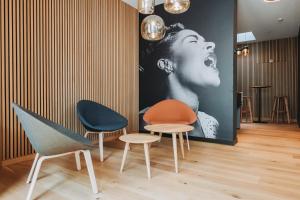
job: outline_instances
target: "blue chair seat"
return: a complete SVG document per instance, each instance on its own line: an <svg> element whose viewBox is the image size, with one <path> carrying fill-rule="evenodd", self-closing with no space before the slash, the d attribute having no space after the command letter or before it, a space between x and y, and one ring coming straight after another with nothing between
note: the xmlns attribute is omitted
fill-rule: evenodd
<svg viewBox="0 0 300 200"><path fill-rule="evenodd" d="M95 102L87 100L82 100L78 102L77 107L77 111L79 118L83 125L88 131L93 132L110 132L122 129L128 125L128 120L124 117L118 113L109 108Z"/></svg>

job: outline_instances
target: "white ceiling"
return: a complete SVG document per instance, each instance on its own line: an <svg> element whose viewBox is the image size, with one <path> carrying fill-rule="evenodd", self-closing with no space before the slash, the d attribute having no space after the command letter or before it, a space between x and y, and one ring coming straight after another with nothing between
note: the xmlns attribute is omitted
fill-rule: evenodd
<svg viewBox="0 0 300 200"><path fill-rule="evenodd" d="M266 40L277 39L296 36L298 34L300 22L300 0L282 0L278 2L274 3L266 3L262 0L238 0L238 13L237 17L238 25L238 32L245 32L252 31L258 41L262 41ZM284 21L280 23L276 20L283 17Z"/></svg>
<svg viewBox="0 0 300 200"><path fill-rule="evenodd" d="M281 0L275 3L265 3L264 0L238 0L237 27L239 33L252 31L256 37L257 41L262 41L296 36L298 34L300 22L300 0ZM137 0L122 0L134 7L137 7ZM156 0L156 4L161 4L165 0ZM283 18L283 22L280 23L276 20L279 18Z"/></svg>

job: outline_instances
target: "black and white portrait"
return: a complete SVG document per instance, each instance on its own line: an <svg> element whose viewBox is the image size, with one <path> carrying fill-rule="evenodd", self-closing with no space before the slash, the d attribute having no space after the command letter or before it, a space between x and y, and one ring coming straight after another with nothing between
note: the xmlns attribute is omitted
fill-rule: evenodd
<svg viewBox="0 0 300 200"><path fill-rule="evenodd" d="M197 115L197 122L194 124L195 130L189 135L195 138L199 138L218 139L225 140L232 137L233 131L233 118L232 114L233 110L233 80L229 80L233 75L227 76L229 73L225 71L230 69L232 74L233 64L233 44L224 43L222 37L230 37L230 41L233 41L233 30L220 32L226 25L225 21L219 21L220 24L216 24L216 19L225 19L226 13L220 12L224 16L212 15L208 12L216 10L223 8L214 8L210 5L210 1L192 1L192 5L189 11L181 15L172 15L168 14L158 5L156 11L164 20L167 27L165 37L161 40L156 42L152 42L140 39L140 66L139 70L140 92L140 129L142 130L144 125L142 118L143 114L153 105L158 102L165 99L177 99L187 104L194 110ZM217 5L215 2L211 5ZM208 10L204 10L206 6Z"/></svg>
<svg viewBox="0 0 300 200"><path fill-rule="evenodd" d="M206 41L200 34L190 29L185 29L184 25L179 22L168 27L164 39L154 44L150 44L143 56L145 56L145 60L150 60L153 62L151 67L147 69L153 69L153 72L148 73L158 73L156 75L152 74L152 77L162 77L158 86L152 89L162 92L155 94L160 96L161 99L177 99L187 104L197 113L198 119L195 125L195 129L191 135L193 136L209 138L216 138L218 130L219 124L216 118L206 113L199 110L199 97L197 93L197 88L210 86L217 87L220 85L219 71L217 67L217 57L214 52L215 48L215 43ZM140 111L141 114L145 112L147 107ZM143 66L140 67L141 73L144 72Z"/></svg>

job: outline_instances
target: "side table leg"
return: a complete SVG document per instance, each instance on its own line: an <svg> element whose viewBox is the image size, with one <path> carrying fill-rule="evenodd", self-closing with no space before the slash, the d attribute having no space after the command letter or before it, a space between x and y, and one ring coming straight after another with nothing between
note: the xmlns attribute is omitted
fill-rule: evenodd
<svg viewBox="0 0 300 200"><path fill-rule="evenodd" d="M145 158L147 170L148 179L151 179L150 163L149 146L147 143L144 143L144 148Z"/></svg>
<svg viewBox="0 0 300 200"><path fill-rule="evenodd" d="M190 147L189 140L188 132L186 132L186 139L187 143L188 151L190 151Z"/></svg>
<svg viewBox="0 0 300 200"><path fill-rule="evenodd" d="M181 132L180 131L179 136L180 146L183 159L184 157L185 159L184 150L184 146L183 133Z"/></svg>
<svg viewBox="0 0 300 200"><path fill-rule="evenodd" d="M122 173L124 166L127 155L127 154L129 147L129 143L127 143L126 142L124 151L123 155L122 162L120 170L120 173Z"/></svg>
<svg viewBox="0 0 300 200"><path fill-rule="evenodd" d="M162 132L160 132L159 135L160 139L159 142L161 142L162 134Z"/></svg>
<svg viewBox="0 0 300 200"><path fill-rule="evenodd" d="M176 133L172 133L173 148L174 157L175 167L175 172L178 173L178 164L177 149L177 144L176 137Z"/></svg>

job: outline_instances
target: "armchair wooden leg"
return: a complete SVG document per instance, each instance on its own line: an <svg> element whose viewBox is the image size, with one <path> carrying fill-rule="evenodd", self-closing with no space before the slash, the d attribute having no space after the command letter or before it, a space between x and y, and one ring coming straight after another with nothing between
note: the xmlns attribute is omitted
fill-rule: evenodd
<svg viewBox="0 0 300 200"><path fill-rule="evenodd" d="M62 153L64 154L60 154L49 156L43 156L39 158L38 159L39 155L36 155L37 162L35 159L36 164L35 168L33 170L33 175L31 179L30 187L27 195L26 200L31 200L32 194L33 194L33 190L35 186L38 176L43 161L48 159L60 157L72 154L76 153L75 154L75 156L80 155L79 152L83 152L85 158L88 171L92 187L94 193L98 193L98 190L95 177L92 161L90 151L88 150L79 150L81 151Z"/></svg>
<svg viewBox="0 0 300 200"><path fill-rule="evenodd" d="M104 154L103 150L104 152L103 143L103 133L101 133L103 132L99 133L99 149L100 157L100 161L103 162L104 158Z"/></svg>
<svg viewBox="0 0 300 200"><path fill-rule="evenodd" d="M85 139L86 137L87 139L88 134L92 133L88 131L84 134Z"/></svg>
<svg viewBox="0 0 300 200"><path fill-rule="evenodd" d="M98 189L95 176L94 171L93 165L90 152L89 150L87 150L83 151L83 152L86 162L87 168L89 175L90 179L93 192L93 193L97 194L98 193Z"/></svg>
<svg viewBox="0 0 300 200"><path fill-rule="evenodd" d="M190 151L190 147L189 140L188 132L186 132L186 139L187 143L188 151Z"/></svg>
<svg viewBox="0 0 300 200"><path fill-rule="evenodd" d="M79 151L75 152L75 154L76 166L78 171L81 170L80 154L80 151Z"/></svg>
<svg viewBox="0 0 300 200"><path fill-rule="evenodd" d="M31 181L29 190L27 195L26 200L31 200L31 199L33 192L34 187L36 183L39 172L43 161L45 160L44 157L42 157L38 159L36 166L34 170L33 176Z"/></svg>
<svg viewBox="0 0 300 200"><path fill-rule="evenodd" d="M126 135L127 135L127 133L126 128L121 129L123 130L123 134Z"/></svg>
<svg viewBox="0 0 300 200"><path fill-rule="evenodd" d="M29 174L26 182L28 184L31 182L33 174L35 170L37 162L39 157L39 153L36 153L36 155L33 163Z"/></svg>

